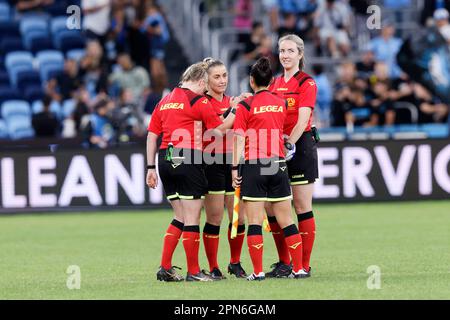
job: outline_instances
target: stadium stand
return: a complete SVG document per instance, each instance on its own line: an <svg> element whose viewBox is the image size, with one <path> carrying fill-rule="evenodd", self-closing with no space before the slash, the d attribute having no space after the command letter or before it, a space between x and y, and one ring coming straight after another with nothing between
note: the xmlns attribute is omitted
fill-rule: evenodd
<svg viewBox="0 0 450 320"><path fill-rule="evenodd" d="M302 35L306 42L307 72L312 74L319 85L319 97L315 117L325 139L389 139L409 133L415 136L435 138L447 137L449 133L448 111L450 102L437 95L435 91L402 70L396 56L408 39L420 32L424 25L431 26L436 24L434 13L438 7L433 7L421 0L405 0L399 4L389 0L367 1L334 0L294 1L263 0L251 1L229 0L178 0L159 1L160 7L152 5L158 1L111 1L109 30L104 34L96 34L88 30L68 29L66 8L70 5L81 5L81 1L55 1L49 5L21 11L15 2L0 0L0 101L1 113L0 139L14 139L34 136L29 127L29 116L22 115L10 125L10 120L3 117L3 105L9 106L19 100L34 114L42 110L42 101L45 96L52 96L51 111L56 113L61 122L77 128L76 135L84 136L81 118L89 118L98 99L110 99L111 114L120 107L120 97L124 90L119 84L108 82L109 74L124 72L118 62L119 53L128 53L136 66L143 67L151 80L133 103L139 124L126 134L139 138L145 136L145 125L156 103L165 92L176 85L181 71L188 63L198 61L208 56L220 59L227 65L229 72L229 95L235 95L248 90L248 67L261 55L269 56L274 61L274 69L278 71L276 46L278 37L287 31ZM151 70L155 59L151 40L161 22L157 20L155 28L147 23L153 19L163 19L170 29L170 38L165 45L164 68L154 65L159 70ZM349 122L348 114L361 113L354 103L362 93L364 102L361 106L380 115L378 123L370 128ZM366 25L368 16L366 10L369 4L380 5L383 19L381 30L369 30ZM330 43L329 35L337 30L346 30L335 44ZM334 25L329 25L326 18L332 12L339 12ZM169 80L168 88L161 87L160 77L165 78L166 67ZM67 60L75 60L76 70L68 71ZM345 44L348 36L350 49L338 44ZM258 26L257 34L252 34L252 26ZM395 114L394 118L386 117L387 113ZM441 11L440 20L446 17ZM64 133L64 124L59 133ZM169 10L176 7L180 10Z"/></svg>

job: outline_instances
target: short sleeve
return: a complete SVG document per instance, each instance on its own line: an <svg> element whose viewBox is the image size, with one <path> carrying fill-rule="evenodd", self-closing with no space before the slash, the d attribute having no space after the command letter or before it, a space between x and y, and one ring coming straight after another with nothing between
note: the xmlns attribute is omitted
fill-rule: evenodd
<svg viewBox="0 0 450 320"><path fill-rule="evenodd" d="M239 103L236 111L236 115L233 128L235 132L242 130L243 132L247 131L248 125L249 112L246 107Z"/></svg>
<svg viewBox="0 0 450 320"><path fill-rule="evenodd" d="M159 136L162 132L162 122L160 117L159 106L157 106L154 111L151 117L151 119L148 127L148 131L153 133Z"/></svg>
<svg viewBox="0 0 450 320"><path fill-rule="evenodd" d="M316 82L312 79L308 79L310 80L305 81L299 90L300 97L299 102L298 104L299 108L306 107L312 108L313 110L316 103L317 93L317 87Z"/></svg>
<svg viewBox="0 0 450 320"><path fill-rule="evenodd" d="M222 124L222 122L220 118L209 101L206 97L200 99L192 106L194 113L204 124L207 130L208 129L212 129L217 127Z"/></svg>

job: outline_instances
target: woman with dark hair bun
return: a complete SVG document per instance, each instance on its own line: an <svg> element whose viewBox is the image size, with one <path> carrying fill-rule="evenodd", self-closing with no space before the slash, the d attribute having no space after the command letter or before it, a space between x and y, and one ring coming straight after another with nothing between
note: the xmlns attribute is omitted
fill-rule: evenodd
<svg viewBox="0 0 450 320"><path fill-rule="evenodd" d="M234 142L232 175L234 187L241 186L241 195L248 222L247 242L253 266L253 273L246 279L250 281L259 281L265 279L262 262L263 252L263 243L262 226L264 218L264 208L265 202L270 202L278 222L282 228L293 264L291 278L303 278L306 274L302 267L301 237L298 230L291 217L291 193L284 152L283 129L287 111L287 102L267 90L273 76L269 60L265 58L261 58L252 66L250 74L250 85L255 94L239 103L234 124L236 138ZM240 177L238 172L239 160L245 147L245 161L242 165Z"/></svg>

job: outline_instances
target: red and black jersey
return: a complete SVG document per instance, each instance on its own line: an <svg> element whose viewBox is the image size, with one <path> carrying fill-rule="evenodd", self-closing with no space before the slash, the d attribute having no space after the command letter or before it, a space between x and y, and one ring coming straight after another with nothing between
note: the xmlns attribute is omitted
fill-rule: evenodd
<svg viewBox="0 0 450 320"><path fill-rule="evenodd" d="M270 91L280 97L284 98L288 103L288 110L286 120L284 127L284 134L290 135L298 120L299 108L308 107L312 109L311 116L305 129L305 133L311 130L311 126L313 119L313 111L316 103L317 89L316 83L312 77L306 73L299 71L286 83L283 75L275 78L269 87Z"/></svg>
<svg viewBox="0 0 450 320"><path fill-rule="evenodd" d="M212 141L207 137L208 141L204 141L204 148L205 152L211 153L213 150L217 154L232 153L233 143L233 135L232 130L228 130L226 135L223 138L223 140L216 144L212 145ZM226 112L230 106L231 98L228 96L224 95L222 101L220 101L210 95L205 94L212 106L214 110L218 116L222 116ZM211 139L215 142L214 138Z"/></svg>
<svg viewBox="0 0 450 320"><path fill-rule="evenodd" d="M173 143L174 147L181 148L202 150L203 132L203 125L208 129L215 128L223 123L215 112L209 101L205 96L197 94L186 88L175 88L172 92L165 97L159 102L154 111L149 125L147 130L158 135L163 134L162 142L160 149L167 148L169 141Z"/></svg>
<svg viewBox="0 0 450 320"><path fill-rule="evenodd" d="M253 96L241 101L238 105L234 126L234 130L237 135L240 131L245 133L245 160L266 159L277 157L284 158L283 126L285 122L287 111L287 102L273 94L267 90L263 90L258 92Z"/></svg>

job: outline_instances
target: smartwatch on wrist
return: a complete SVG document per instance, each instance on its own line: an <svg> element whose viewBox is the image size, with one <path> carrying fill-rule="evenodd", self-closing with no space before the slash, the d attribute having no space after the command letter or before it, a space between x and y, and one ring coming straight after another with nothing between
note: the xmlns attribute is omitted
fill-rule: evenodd
<svg viewBox="0 0 450 320"><path fill-rule="evenodd" d="M287 150L293 150L293 146L290 142L286 141L284 144L284 146L285 146Z"/></svg>

